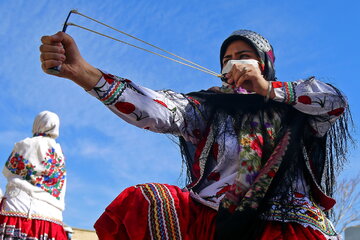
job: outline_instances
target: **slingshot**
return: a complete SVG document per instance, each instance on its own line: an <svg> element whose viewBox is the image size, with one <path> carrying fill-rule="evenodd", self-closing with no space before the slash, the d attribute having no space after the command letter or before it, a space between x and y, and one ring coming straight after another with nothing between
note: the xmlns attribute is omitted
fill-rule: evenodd
<svg viewBox="0 0 360 240"><path fill-rule="evenodd" d="M74 26L82 29L111 39L116 41L127 45L156 55L178 63L192 68L203 72L217 77L222 78L222 75L217 73L202 66L184 58L170 52L154 45L132 35L108 25L104 23L79 12L76 10L71 10L68 15L64 23L63 27L62 32L66 32L68 26ZM88 19L104 26L136 40L143 43L164 53L171 56L167 56L147 49L110 36L93 30L68 21L71 15L71 14L75 14L79 15ZM59 73L61 66L58 66L47 70L51 73Z"/></svg>

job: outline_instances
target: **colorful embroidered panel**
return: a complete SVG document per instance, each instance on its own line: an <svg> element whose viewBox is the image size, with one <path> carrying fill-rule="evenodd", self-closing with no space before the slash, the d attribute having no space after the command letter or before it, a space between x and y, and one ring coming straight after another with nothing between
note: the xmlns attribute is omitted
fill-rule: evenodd
<svg viewBox="0 0 360 240"><path fill-rule="evenodd" d="M174 198L172 196L169 190L165 185L161 184L153 183L143 184L137 185L137 187L140 187L143 194L149 203L148 220L151 238L153 240L178 240L182 239L181 234L179 222L175 206Z"/></svg>
<svg viewBox="0 0 360 240"><path fill-rule="evenodd" d="M290 210L289 215L285 221L294 222L307 226L311 226L316 229L320 230L320 231L328 236L336 236L337 234L332 224L329 220L317 205L302 194L300 193L295 193L295 197L293 205L295 208L291 212ZM273 208L268 215L272 220L283 221L283 219L281 215L279 203L273 201Z"/></svg>
<svg viewBox="0 0 360 240"><path fill-rule="evenodd" d="M294 104L296 101L296 93L294 87L295 87L295 83L291 82L281 82L276 81L272 82L273 89L278 88L283 88L284 93L285 93L284 97L284 102L290 104Z"/></svg>
<svg viewBox="0 0 360 240"><path fill-rule="evenodd" d="M47 151L45 159L41 160L41 165L46 169L42 171L37 170L39 166L35 166L28 160L18 153L13 153L9 158L5 164L9 171L17 175L22 177L22 178L35 186L39 187L50 194L60 200L60 194L64 184L66 175L64 159L58 156L53 147Z"/></svg>
<svg viewBox="0 0 360 240"><path fill-rule="evenodd" d="M122 94L126 87L125 83L119 81L112 85L111 84L112 88L109 88L105 93L100 99L105 105L109 105L114 103L121 95Z"/></svg>

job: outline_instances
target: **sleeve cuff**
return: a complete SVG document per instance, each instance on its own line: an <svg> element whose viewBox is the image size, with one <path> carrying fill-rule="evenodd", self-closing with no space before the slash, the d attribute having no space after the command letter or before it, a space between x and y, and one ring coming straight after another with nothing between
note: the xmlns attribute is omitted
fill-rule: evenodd
<svg viewBox="0 0 360 240"><path fill-rule="evenodd" d="M275 95L276 96L272 99L279 102L283 102L289 104L294 104L296 103L295 84L292 82L285 82L273 81L272 84L272 86L274 90Z"/></svg>
<svg viewBox="0 0 360 240"><path fill-rule="evenodd" d="M97 83L92 89L86 91L86 92L95 97L99 98L98 92L105 88L107 84L111 84L114 82L114 78L112 75L105 72L99 69L99 70L102 74L102 76Z"/></svg>

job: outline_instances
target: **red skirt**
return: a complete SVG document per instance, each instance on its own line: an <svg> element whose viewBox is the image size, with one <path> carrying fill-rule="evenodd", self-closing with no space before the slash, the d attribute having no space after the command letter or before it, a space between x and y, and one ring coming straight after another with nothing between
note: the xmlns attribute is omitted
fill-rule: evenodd
<svg viewBox="0 0 360 240"><path fill-rule="evenodd" d="M58 224L43 220L39 220L33 219L29 220L26 218L0 215L0 239L3 240L25 240L29 239L34 240L67 240L66 234L62 226Z"/></svg>
<svg viewBox="0 0 360 240"><path fill-rule="evenodd" d="M179 187L163 184L150 183L152 184L143 184L125 189L107 208L94 225L97 234L100 240L184 240L214 240L216 211L193 200L190 196L189 192L181 190ZM276 222L268 222L260 239L261 240L327 240L322 233L309 227L306 228L299 224L295 223L285 223L285 232L283 227L284 223Z"/></svg>

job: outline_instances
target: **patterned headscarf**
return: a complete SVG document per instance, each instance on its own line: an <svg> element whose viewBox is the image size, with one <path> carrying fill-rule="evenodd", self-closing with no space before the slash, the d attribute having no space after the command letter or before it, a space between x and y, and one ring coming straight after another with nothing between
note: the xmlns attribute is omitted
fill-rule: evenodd
<svg viewBox="0 0 360 240"><path fill-rule="evenodd" d="M259 34L255 32L248 30L237 30L230 35L227 39L225 39L220 49L220 60L221 68L223 68L222 60L228 46L234 41L238 40L242 40L249 44L255 50L261 61L260 63L262 67L262 69L265 79L269 81L274 81L276 77L275 76L275 71L274 67L275 57L273 49L269 41Z"/></svg>
<svg viewBox="0 0 360 240"><path fill-rule="evenodd" d="M34 136L44 135L56 139L59 135L59 127L60 123L59 118L55 113L48 111L43 111L38 114L35 119L33 125L32 132Z"/></svg>

